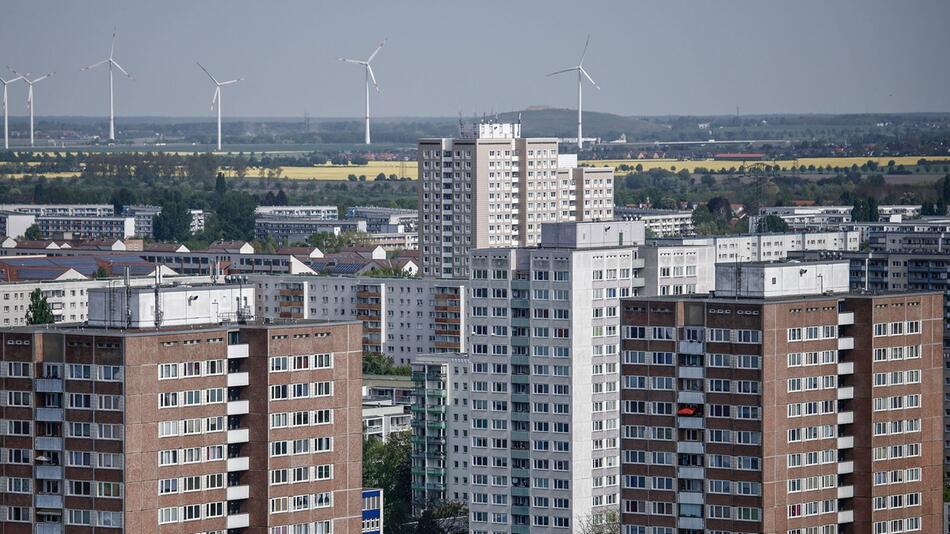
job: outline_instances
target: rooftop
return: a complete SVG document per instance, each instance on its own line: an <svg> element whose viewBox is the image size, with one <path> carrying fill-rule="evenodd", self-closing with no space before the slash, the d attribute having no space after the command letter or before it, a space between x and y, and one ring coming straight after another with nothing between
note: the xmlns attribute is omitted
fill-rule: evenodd
<svg viewBox="0 0 950 534"><path fill-rule="evenodd" d="M210 331L225 331L241 329L300 328L308 328L318 326L351 325L361 325L360 321L355 320L277 319L269 320L255 320L243 322L204 324L197 324L182 326L172 326L156 328L122 328L90 327L83 323L38 325L4 328L7 333L29 333L44 332L65 334L82 335L119 336L126 337L147 336L159 334L165 335L194 332Z"/></svg>

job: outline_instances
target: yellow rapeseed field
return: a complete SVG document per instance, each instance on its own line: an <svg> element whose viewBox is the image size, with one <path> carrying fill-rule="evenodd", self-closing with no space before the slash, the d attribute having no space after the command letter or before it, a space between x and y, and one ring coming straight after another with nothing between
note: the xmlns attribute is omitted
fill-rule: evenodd
<svg viewBox="0 0 950 534"><path fill-rule="evenodd" d="M598 166L610 166L616 168L624 164L634 168L639 164L646 170L654 169L679 170L686 169L691 173L698 167L716 171L754 164L769 165L773 166L778 165L785 169L793 167L807 166L824 167L850 167L855 164L860 166L870 160L884 167L892 159L897 165L914 166L921 159L928 159L924 156L907 156L903 157L851 157L803 158L792 160L735 161L711 160L641 159L617 160L589 160L582 163Z"/></svg>
<svg viewBox="0 0 950 534"><path fill-rule="evenodd" d="M371 161L366 165L334 165L328 164L312 166L292 166L282 167L281 178L300 180L347 180L350 174L357 176L365 175L367 181L373 181L381 171L388 177L393 174L399 177L407 177L413 179L417 178L417 163L413 161L402 162L394 161ZM247 174L248 178L261 177L259 168L249 168ZM268 172L265 168L265 178Z"/></svg>

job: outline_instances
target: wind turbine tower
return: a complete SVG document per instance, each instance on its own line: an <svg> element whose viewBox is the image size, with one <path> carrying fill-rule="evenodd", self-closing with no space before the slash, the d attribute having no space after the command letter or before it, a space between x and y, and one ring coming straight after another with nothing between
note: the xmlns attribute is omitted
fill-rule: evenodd
<svg viewBox="0 0 950 534"><path fill-rule="evenodd" d="M577 124L577 138L578 150L583 149L582 124L582 95L583 79L586 78L596 89L600 90L600 88L583 67L583 62L585 58L591 36L588 34L584 49L579 62L576 66L550 73L548 76L553 76L559 74L576 71L578 79L578 107L577 111L578 115Z"/></svg>
<svg viewBox="0 0 950 534"><path fill-rule="evenodd" d="M222 93L221 88L224 86L234 84L245 79L241 78L220 82L206 69L198 62L198 65L208 76L216 86L212 102L212 109L217 108L217 151L222 151L222 128L221 124L222 119L221 102Z"/></svg>
<svg viewBox="0 0 950 534"><path fill-rule="evenodd" d="M23 81L28 84L28 91L27 106L30 118L30 146L34 147L34 96L33 85L53 75L54 73L50 73L31 80L28 78L31 73L21 74L9 67L7 67Z"/></svg>
<svg viewBox="0 0 950 534"><path fill-rule="evenodd" d="M363 66L365 70L365 144L368 145L371 143L370 132L370 81L373 85L378 93L380 90L371 67L371 62L386 43L384 39L377 47L366 61L344 58L338 58L338 60Z"/></svg>
<svg viewBox="0 0 950 534"><path fill-rule="evenodd" d="M22 75L8 80L0 79L0 84L2 84L3 88L2 102L4 118L4 149L9 149L8 115L8 91L7 87L9 84L22 79Z"/></svg>
<svg viewBox="0 0 950 534"><path fill-rule="evenodd" d="M114 105L113 74L113 66L130 79L133 77L120 65L114 59L114 52L116 36L116 29L114 28L112 39L112 44L109 57L96 63L82 68L82 71L89 70L108 63L109 75L109 100L110 106L109 141L115 141L115 128Z"/></svg>

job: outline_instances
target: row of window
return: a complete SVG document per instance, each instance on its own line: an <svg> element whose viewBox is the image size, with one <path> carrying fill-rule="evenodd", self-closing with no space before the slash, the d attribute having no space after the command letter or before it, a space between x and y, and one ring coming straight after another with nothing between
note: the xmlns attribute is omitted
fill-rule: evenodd
<svg viewBox="0 0 950 534"><path fill-rule="evenodd" d="M828 350L819 352L791 353L787 354L787 365L789 368L794 367L833 364L838 363L838 351Z"/></svg>
<svg viewBox="0 0 950 534"><path fill-rule="evenodd" d="M761 369L761 357L754 355L738 355L714 353L707 353L705 367L746 369ZM664 352L622 351L622 363L636 365L675 365L674 353ZM698 360L697 364L702 366L702 360Z"/></svg>
<svg viewBox="0 0 950 534"><path fill-rule="evenodd" d="M283 384L270 386L270 400L273 401L317 397L329 397L333 395L333 382L327 381L321 381L323 382Z"/></svg>
<svg viewBox="0 0 950 534"><path fill-rule="evenodd" d="M334 437L319 437L317 438L307 438L291 440L273 441L270 442L270 456L273 457L291 455L326 452L333 451Z"/></svg>
<svg viewBox="0 0 950 534"><path fill-rule="evenodd" d="M787 455L787 468L794 468L806 466L810 466L837 463L837 449L828 449L820 451L811 451L803 453L791 453Z"/></svg>
<svg viewBox="0 0 950 534"><path fill-rule="evenodd" d="M204 447L195 447L176 449L160 450L158 454L159 462L159 466L169 466L189 464L203 462L225 460L225 445L213 445Z"/></svg>
<svg viewBox="0 0 950 534"><path fill-rule="evenodd" d="M917 492L893 495L887 496L876 496L873 500L873 508L875 511L889 509L895 509L899 508L921 506L921 493Z"/></svg>
<svg viewBox="0 0 950 534"><path fill-rule="evenodd" d="M791 342L807 340L832 339L837 338L838 325L824 325L820 326L813 326L789 328L787 332L787 341Z"/></svg>
<svg viewBox="0 0 950 534"><path fill-rule="evenodd" d="M921 419L908 419L906 420L882 421L874 422L874 436L892 435L906 433L921 432Z"/></svg>
<svg viewBox="0 0 950 534"><path fill-rule="evenodd" d="M800 478L792 478L787 480L787 493L793 493L833 488L838 487L837 475L833 474L831 475L825 475Z"/></svg>
<svg viewBox="0 0 950 534"><path fill-rule="evenodd" d="M221 473L214 473L201 476L189 476L177 478L172 478L160 479L158 485L158 491L159 495L193 492L205 490L219 489L224 487L224 475Z"/></svg>
<svg viewBox="0 0 950 534"><path fill-rule="evenodd" d="M899 410L909 408L920 408L920 394L912 394L904 396L873 397L873 411L880 411Z"/></svg>
<svg viewBox="0 0 950 534"><path fill-rule="evenodd" d="M921 468L910 468L905 470L901 469L888 471L875 471L873 475L873 482L874 486L914 482L921 481Z"/></svg>
<svg viewBox="0 0 950 534"><path fill-rule="evenodd" d="M907 321L885 323L875 323L873 326L873 336L876 337L911 334L920 334L921 321L917 320Z"/></svg>
<svg viewBox="0 0 950 534"><path fill-rule="evenodd" d="M837 499L828 499L830 500L814 501L789 505L787 511L787 517L792 518L805 517L833 513L837 513Z"/></svg>
<svg viewBox="0 0 950 534"><path fill-rule="evenodd" d="M158 512L158 524L165 524L192 521L220 517L224 516L224 502L212 502L214 503L194 504L177 507L172 507L160 508Z"/></svg>
<svg viewBox="0 0 950 534"><path fill-rule="evenodd" d="M288 469L276 469L270 471L270 484L275 485L299 483L312 481L329 480L333 478L333 465L329 464L323 465L297 467Z"/></svg>
<svg viewBox="0 0 950 534"><path fill-rule="evenodd" d="M270 419L270 428L279 428L331 424L333 423L333 409L323 409L321 410L306 411L284 412L271 414Z"/></svg>
<svg viewBox="0 0 950 534"><path fill-rule="evenodd" d="M274 356L270 358L270 372L278 372L304 370L329 369L333 367L333 353L322 353L320 354L285 356Z"/></svg>
<svg viewBox="0 0 950 534"><path fill-rule="evenodd" d="M831 439L837 437L837 424L833 425L822 425L788 429L787 434L787 443L818 440L823 439Z"/></svg>
<svg viewBox="0 0 950 534"><path fill-rule="evenodd" d="M225 402L225 388L209 388L203 390L199 389L176 392L167 392L158 394L158 409L204 405L209 404L216 404Z"/></svg>
<svg viewBox="0 0 950 534"><path fill-rule="evenodd" d="M881 348L875 348L873 354L874 361L878 362L891 360L892 361L908 359L915 359L921 357L921 345L912 345L912 346Z"/></svg>
<svg viewBox="0 0 950 534"><path fill-rule="evenodd" d="M789 403L787 406L787 417L791 418L815 415L819 415L832 414L837 412L837 400L826 400L824 401L814 401L798 403Z"/></svg>
<svg viewBox="0 0 950 534"><path fill-rule="evenodd" d="M909 384L916 384L921 382L921 371L917 369L905 371L895 371L888 373L874 373L873 387L879 387Z"/></svg>
<svg viewBox="0 0 950 534"><path fill-rule="evenodd" d="M158 365L158 379L160 380L208 376L215 376L224 374L226 370L224 359L217 360L193 361L178 363L166 363Z"/></svg>
<svg viewBox="0 0 950 534"><path fill-rule="evenodd" d="M740 329L736 330L714 328L706 329L706 341L724 343L757 344L761 343L761 331ZM676 327L671 327L622 326L622 339L635 339L669 341L676 340Z"/></svg>
<svg viewBox="0 0 950 534"><path fill-rule="evenodd" d="M67 509L65 520L66 525L79 525L110 528L121 528L123 524L123 512ZM29 507L7 506L0 508L0 522L6 521L32 523L34 520L33 509Z"/></svg>
<svg viewBox="0 0 950 534"><path fill-rule="evenodd" d="M270 501L270 513L275 514L289 512L296 512L329 507L333 506L333 492L319 492L321 493L299 495L287 497L272 498Z"/></svg>
<svg viewBox="0 0 950 534"><path fill-rule="evenodd" d="M921 454L921 443L908 443L906 444L877 447L873 449L873 457L874 461L880 461L892 459L897 459L911 457L919 457Z"/></svg>
<svg viewBox="0 0 950 534"><path fill-rule="evenodd" d="M787 380L787 392L812 391L822 389L837 389L838 385L838 379L837 375L824 375L820 376L811 376L807 377L791 378Z"/></svg>
<svg viewBox="0 0 950 534"><path fill-rule="evenodd" d="M214 417L183 419L184 420L162 421L158 422L158 438L185 435L193 435L225 431L223 415Z"/></svg>
<svg viewBox="0 0 950 534"><path fill-rule="evenodd" d="M921 517L912 517L910 518L896 519L888 521L883 521L875 522L873 528L873 534L896 534L906 532L912 532L921 530Z"/></svg>
<svg viewBox="0 0 950 534"><path fill-rule="evenodd" d="M268 528L268 534L333 534L332 521L327 520L311 523L302 523L290 525L277 526Z"/></svg>

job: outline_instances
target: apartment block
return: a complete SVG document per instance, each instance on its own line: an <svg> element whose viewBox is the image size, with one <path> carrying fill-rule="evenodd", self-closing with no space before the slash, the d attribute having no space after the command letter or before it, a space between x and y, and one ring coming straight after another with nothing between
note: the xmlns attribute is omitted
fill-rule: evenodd
<svg viewBox="0 0 950 534"><path fill-rule="evenodd" d="M131 238L136 235L136 219L132 217L102 216L64 216L53 215L49 216L36 216L36 224L43 235L48 238L60 238L70 240L123 239Z"/></svg>
<svg viewBox="0 0 950 534"><path fill-rule="evenodd" d="M364 399L362 411L363 433L364 439L374 438L386 442L393 433L406 432L410 430L411 418L407 404L396 404L391 401L368 400Z"/></svg>
<svg viewBox="0 0 950 534"><path fill-rule="evenodd" d="M291 243L304 242L315 233L332 233L336 235L347 232L367 232L366 221L360 220L331 220L320 217L307 217L258 215L255 220L255 234L258 239L265 239L270 238L280 243Z"/></svg>
<svg viewBox="0 0 950 534"><path fill-rule="evenodd" d="M676 210L654 209L616 206L614 210L614 217L618 220L628 220L643 221L649 234L655 237L665 237L688 236L696 234L692 218L692 211L686 210Z"/></svg>
<svg viewBox="0 0 950 534"><path fill-rule="evenodd" d="M852 222L852 206L780 206L776 207L761 207L757 215L750 217L750 229L756 228L760 221L770 215L777 216L787 223L792 230L801 231L832 230L840 229ZM921 216L921 205L883 205L878 207L879 220L884 221L900 222L905 219L912 219Z"/></svg>
<svg viewBox="0 0 950 534"><path fill-rule="evenodd" d="M624 533L677 534L759 532L824 534L938 532L942 527L942 294L931 292L847 293L847 262L805 262L801 263L721 266L716 295L625 299L622 305L621 460L621 513Z"/></svg>
<svg viewBox="0 0 950 534"><path fill-rule="evenodd" d="M610 168L578 167L576 156L559 156L557 138L522 138L519 124L479 123L464 131L460 138L420 139L418 143L419 164L419 243L423 274L428 277L463 278L468 275L469 252L477 248L534 246L540 241L542 224L565 221L608 220L613 219L613 174Z"/></svg>
<svg viewBox="0 0 950 534"><path fill-rule="evenodd" d="M466 350L466 281L407 278L354 277L334 276L320 277L251 275L247 277L257 290L256 313L262 317L316 319L328 320L342 318L356 319L363 323L363 352L381 353L391 357L398 364L409 364L418 355L434 353L452 353Z"/></svg>
<svg viewBox="0 0 950 534"><path fill-rule="evenodd" d="M35 215L10 211L0 211L0 236L16 238L22 238L29 227L35 224Z"/></svg>
<svg viewBox="0 0 950 534"><path fill-rule="evenodd" d="M329 205L323 206L314 205L306 206L295 205L293 206L258 206L255 210L255 214L278 217L284 217L303 218L325 220L334 220L338 219L338 207Z"/></svg>
<svg viewBox="0 0 950 534"><path fill-rule="evenodd" d="M643 284L637 246L643 243L644 230L642 222L608 222L544 224L539 248L479 249L472 253L469 354L471 359L470 434L468 461L470 525L473 533L504 532L565 532L619 505L619 299L636 295Z"/></svg>
<svg viewBox="0 0 950 534"><path fill-rule="evenodd" d="M0 211L8 211L31 214L37 216L82 217L110 217L115 215L115 210L113 204L0 204Z"/></svg>
<svg viewBox="0 0 950 534"><path fill-rule="evenodd" d="M352 321L273 321L263 324L241 314L248 288L161 288L118 292L115 310L95 311L87 326L21 327L0 331L0 386L2 484L0 488L0 528L9 533L115 532L344 533L361 533L360 325ZM114 290L93 290L95 302L109 303ZM125 315L130 323L114 324Z"/></svg>
<svg viewBox="0 0 950 534"><path fill-rule="evenodd" d="M412 504L414 513L418 515L427 507L448 501L467 502L469 497L469 484L470 416L469 393L470 389L469 360L465 354L439 354L417 357L412 364L413 400L410 408L412 416Z"/></svg>
<svg viewBox="0 0 950 534"><path fill-rule="evenodd" d="M143 238L149 238L153 237L154 220L162 211L161 206L139 205L125 205L122 209L122 215L134 217L135 221L135 236Z"/></svg>
<svg viewBox="0 0 950 534"><path fill-rule="evenodd" d="M691 237L647 239L649 245L713 245L715 252L715 263L725 263L773 261L785 259L790 251L856 251L860 249L861 241L860 231L834 231L828 232L750 234L726 236Z"/></svg>

